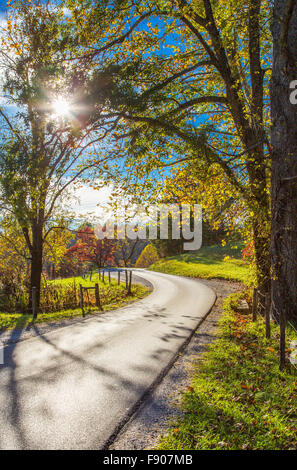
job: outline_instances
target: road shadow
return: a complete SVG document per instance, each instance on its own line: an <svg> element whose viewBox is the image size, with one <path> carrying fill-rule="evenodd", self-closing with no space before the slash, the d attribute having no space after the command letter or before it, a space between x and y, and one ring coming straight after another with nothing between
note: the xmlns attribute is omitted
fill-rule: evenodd
<svg viewBox="0 0 297 470"><path fill-rule="evenodd" d="M7 419L14 431L14 437L17 441L19 448L24 449L27 445L25 434L22 424L19 391L16 376L17 365L14 358L14 352L25 328L24 323L20 321L12 330L7 341L9 344L4 345L3 352L4 363L0 365L0 375L4 374L4 381L2 381L2 386L6 387L7 395L9 398L9 402L5 404L6 406L4 411ZM3 449L1 433L0 435L0 449ZM0 339L4 332L2 329ZM7 372L7 380L5 376ZM10 331L6 329L5 332Z"/></svg>

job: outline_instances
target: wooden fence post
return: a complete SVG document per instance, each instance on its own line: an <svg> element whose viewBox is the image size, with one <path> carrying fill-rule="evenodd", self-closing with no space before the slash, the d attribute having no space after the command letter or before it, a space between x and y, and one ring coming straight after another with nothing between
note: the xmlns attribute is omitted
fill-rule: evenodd
<svg viewBox="0 0 297 470"><path fill-rule="evenodd" d="M257 290L255 287L253 290L253 297L252 314L252 320L255 321L257 320Z"/></svg>
<svg viewBox="0 0 297 470"><path fill-rule="evenodd" d="M126 268L125 270L125 275L126 289L128 289L128 273Z"/></svg>
<svg viewBox="0 0 297 470"><path fill-rule="evenodd" d="M265 298L265 315L266 333L266 338L269 339L271 338L271 334L270 317L271 301L271 297L270 293L266 293Z"/></svg>
<svg viewBox="0 0 297 470"><path fill-rule="evenodd" d="M83 292L83 288L81 284L80 285L80 304L82 311L82 315L85 316L84 309L84 303Z"/></svg>
<svg viewBox="0 0 297 470"><path fill-rule="evenodd" d="M33 320L37 318L38 313L37 298L37 289L38 288L34 287L32 289L32 308Z"/></svg>
<svg viewBox="0 0 297 470"><path fill-rule="evenodd" d="M110 270L108 270L108 274L109 284L111 283L111 277Z"/></svg>
<svg viewBox="0 0 297 470"><path fill-rule="evenodd" d="M129 278L128 291L129 296L131 293L132 277L132 270L130 270L129 273Z"/></svg>
<svg viewBox="0 0 297 470"><path fill-rule="evenodd" d="M118 268L118 285L120 285L120 271Z"/></svg>
<svg viewBox="0 0 297 470"><path fill-rule="evenodd" d="M95 286L95 293L96 305L101 311L103 310L100 299L100 296L98 283L96 283Z"/></svg>

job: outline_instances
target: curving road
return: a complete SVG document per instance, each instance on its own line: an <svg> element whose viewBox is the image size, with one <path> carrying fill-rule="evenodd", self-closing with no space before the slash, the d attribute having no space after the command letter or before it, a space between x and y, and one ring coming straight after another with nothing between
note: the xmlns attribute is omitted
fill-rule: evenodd
<svg viewBox="0 0 297 470"><path fill-rule="evenodd" d="M215 294L210 288L194 280L141 270L138 275L153 285L153 292L143 300L117 310L5 347L4 352L5 363L0 368L0 449L102 449L110 438L131 413L144 394L162 375L168 368L185 342L210 310L215 301Z"/></svg>

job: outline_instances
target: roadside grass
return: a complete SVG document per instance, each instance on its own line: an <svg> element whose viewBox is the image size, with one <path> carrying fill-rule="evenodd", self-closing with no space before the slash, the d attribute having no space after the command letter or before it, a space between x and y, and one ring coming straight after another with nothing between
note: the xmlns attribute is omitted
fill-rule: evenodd
<svg viewBox="0 0 297 470"><path fill-rule="evenodd" d="M251 283L251 278L249 268L249 264L241 259L241 254L242 244L239 242L221 246L217 246L203 247L196 252L191 252L184 254L163 259L156 263L150 266L150 270L171 274L190 277L205 278L218 278L242 282L247 285Z"/></svg>
<svg viewBox="0 0 297 470"><path fill-rule="evenodd" d="M278 355L279 329L276 324L272 324L272 337L269 341L265 339L265 326L262 317L254 324L249 314L243 314L236 310L237 303L246 294L236 293L225 299L223 315L219 322L217 338L209 347L207 352L194 364L194 374L191 386L183 393L181 405L183 413L172 425L167 435L161 438L158 449L167 450L192 450L221 449L228 450L245 449L249 450L264 449L268 450L297 449L297 378L296 369L289 365L285 371L280 372ZM297 339L295 331L288 331L288 342Z"/></svg>
<svg viewBox="0 0 297 470"><path fill-rule="evenodd" d="M116 281L112 279L110 284L106 280L105 283L98 280L98 275L93 275L91 282L88 275L85 279L80 276L73 278L60 279L53 281L48 281L48 285L55 285L70 286L76 283L78 288L80 283L84 286L93 286L98 283L101 301L104 312L122 307L127 303L143 298L150 292L148 288L138 284L132 285L132 295L127 295L125 284L118 285ZM32 314L26 314L0 312L0 331L15 328L26 328L32 324ZM65 309L54 312L44 313L39 313L37 319L35 319L34 324L48 322L56 322L82 316L82 311L79 307L74 309ZM98 307L86 307L85 312L86 315L98 313Z"/></svg>
<svg viewBox="0 0 297 470"><path fill-rule="evenodd" d="M70 277L66 278L53 280L51 281L47 281L47 284L52 285L59 285L66 286L73 285L74 281L77 285L81 284L83 286L94 286L96 282L97 283L98 283L99 288L106 288L109 284L108 279L108 275L107 277L105 273L105 280L104 284L100 279L99 281L99 277L98 273L94 273L90 281L90 274L85 275L85 277L81 276ZM111 281L110 285L114 286L118 286L117 280L116 280L111 277ZM120 286L123 290L125 286L125 284L121 282Z"/></svg>

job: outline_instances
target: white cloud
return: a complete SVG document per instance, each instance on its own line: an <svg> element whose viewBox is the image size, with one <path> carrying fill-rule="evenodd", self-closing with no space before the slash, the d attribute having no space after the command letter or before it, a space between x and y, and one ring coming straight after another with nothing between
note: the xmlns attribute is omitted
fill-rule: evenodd
<svg viewBox="0 0 297 470"><path fill-rule="evenodd" d="M75 218L93 222L99 222L108 218L110 196L112 192L112 186L108 185L100 189L94 189L86 184L80 183L75 185L73 184L69 187L68 196L66 201L62 199L59 204L63 203L64 208L74 214Z"/></svg>

